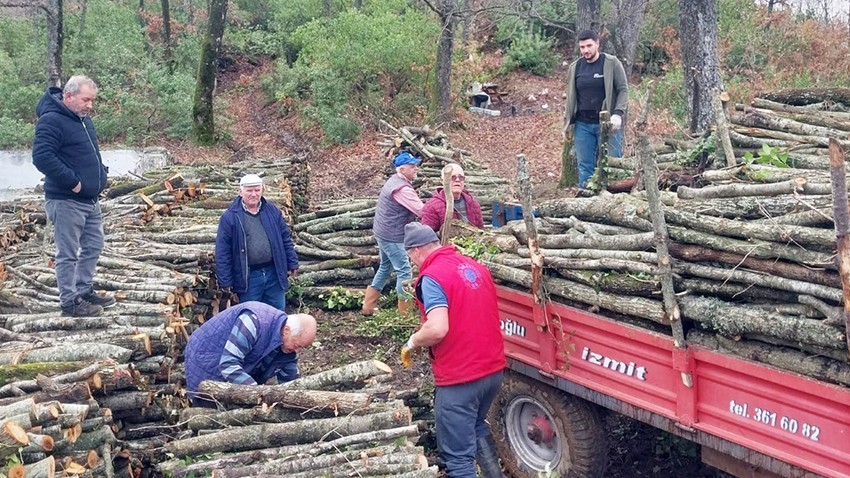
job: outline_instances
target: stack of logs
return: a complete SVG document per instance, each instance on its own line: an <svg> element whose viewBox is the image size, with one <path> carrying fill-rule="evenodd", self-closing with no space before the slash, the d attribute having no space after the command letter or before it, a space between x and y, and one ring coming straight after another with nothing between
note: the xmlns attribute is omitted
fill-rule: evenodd
<svg viewBox="0 0 850 478"><path fill-rule="evenodd" d="M683 186L660 194L672 261L673 282L689 341L829 382L850 386L850 371L843 304L845 298L836 258L837 247L832 194L846 201L847 193L830 181L830 162L839 178L847 177L841 149L850 146L850 114L779 104L758 98L752 107L739 107L745 114L732 116L732 143L757 150L767 143L779 159L787 152L791 167L745 162L739 157L751 149L736 150L735 166L697 171L693 176L701 188ZM596 197L549 200L538 205L537 233L545 266L544 289L550 298L655 330L671 332L662 300L659 260L647 192L637 190L631 193L603 194ZM484 260L496 278L524 289L532 287L531 253L526 246ZM525 223L512 223L497 232L512 235L521 245L529 244ZM660 159L645 140L629 167L641 164L642 157ZM824 148L832 137L833 147Z"/></svg>

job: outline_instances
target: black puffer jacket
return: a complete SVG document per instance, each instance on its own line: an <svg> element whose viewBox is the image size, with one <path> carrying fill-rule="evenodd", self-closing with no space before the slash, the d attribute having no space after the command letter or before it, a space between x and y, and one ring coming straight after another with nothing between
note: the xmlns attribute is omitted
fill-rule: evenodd
<svg viewBox="0 0 850 478"><path fill-rule="evenodd" d="M102 162L93 122L89 117L80 117L66 107L62 101L62 89L52 86L44 94L36 107L37 121L33 146L33 163L39 171L45 175L45 197L49 199L71 199L89 202L94 201L107 184L107 170ZM79 193L71 192L79 181L82 188Z"/></svg>

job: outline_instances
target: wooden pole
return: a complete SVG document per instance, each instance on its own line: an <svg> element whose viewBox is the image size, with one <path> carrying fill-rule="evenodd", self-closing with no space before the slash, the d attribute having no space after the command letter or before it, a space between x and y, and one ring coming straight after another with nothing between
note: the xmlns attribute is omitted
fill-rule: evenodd
<svg viewBox="0 0 850 478"><path fill-rule="evenodd" d="M842 285L844 308L845 335L848 347L848 353L850 353L850 207L848 203L845 172L845 156L837 140L830 138L829 146L830 170L834 213L834 221L837 240L837 253L836 260Z"/></svg>
<svg viewBox="0 0 850 478"><path fill-rule="evenodd" d="M669 237L658 185L658 169L654 152L645 131L647 118L650 105L648 100L654 88L654 84L650 84L641 115L636 125L638 141L638 155L642 165L645 190L654 232L658 269L658 275L661 285L665 313L670 322L675 346L680 349L686 349L687 346L681 321L681 312L675 294L673 283L672 260L668 247ZM681 371L682 382L690 388L693 384L691 372Z"/></svg>
<svg viewBox="0 0 850 478"><path fill-rule="evenodd" d="M531 292L538 304L543 305L545 301L542 289L542 271L544 260L539 248L539 244L537 230L534 221L534 210L532 201L531 182L526 157L522 154L517 154L518 170L518 180L523 210L523 217L526 227L532 268Z"/></svg>
<svg viewBox="0 0 850 478"><path fill-rule="evenodd" d="M724 106L724 102L723 97L728 98L727 93L716 90L712 96L712 105L715 115L717 141L725 157L727 166L732 167L737 164L729 135L729 127Z"/></svg>
<svg viewBox="0 0 850 478"><path fill-rule="evenodd" d="M440 241L441 245L445 245L448 243L451 233L451 226L454 210L454 202L451 187L451 177L453 170L452 165L446 165L442 170L442 184L445 197L445 210L444 219L440 231Z"/></svg>

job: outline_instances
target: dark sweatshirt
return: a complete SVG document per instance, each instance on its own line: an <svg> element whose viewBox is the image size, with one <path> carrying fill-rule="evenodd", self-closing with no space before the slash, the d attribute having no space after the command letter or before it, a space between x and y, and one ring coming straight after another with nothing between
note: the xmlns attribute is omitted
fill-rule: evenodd
<svg viewBox="0 0 850 478"><path fill-rule="evenodd" d="M70 199L88 202L96 201L99 194L107 186L107 170L102 162L93 122L89 116L81 117L67 108L62 101L62 89L55 87L49 87L36 106L37 119L32 156L35 167L45 175L45 198L50 199ZM71 192L79 181L81 188L79 193Z"/></svg>

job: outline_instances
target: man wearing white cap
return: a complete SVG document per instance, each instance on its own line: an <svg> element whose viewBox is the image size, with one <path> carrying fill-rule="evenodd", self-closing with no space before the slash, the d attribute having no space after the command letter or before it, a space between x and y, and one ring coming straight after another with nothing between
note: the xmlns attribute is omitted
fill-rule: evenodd
<svg viewBox="0 0 850 478"><path fill-rule="evenodd" d="M263 197L263 180L257 174L247 174L240 181L240 193L220 219L216 241L216 275L219 287L223 290L232 290L239 298L240 302L259 301L281 310L285 310L285 292L289 285L289 275L294 277L299 265L289 228L280 210Z"/></svg>

